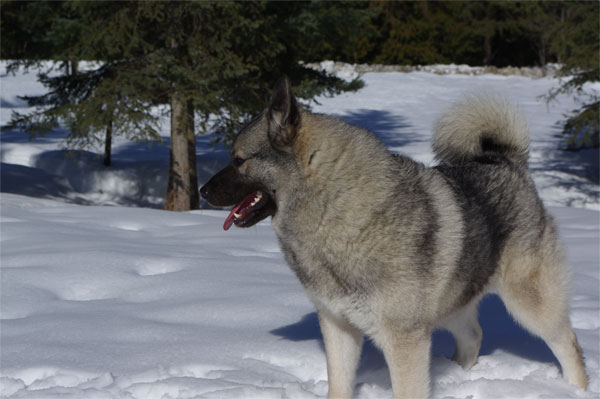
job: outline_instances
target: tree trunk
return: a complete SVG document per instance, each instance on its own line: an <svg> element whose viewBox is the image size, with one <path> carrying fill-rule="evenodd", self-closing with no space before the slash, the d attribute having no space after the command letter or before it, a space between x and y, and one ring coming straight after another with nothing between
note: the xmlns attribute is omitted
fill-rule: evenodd
<svg viewBox="0 0 600 399"><path fill-rule="evenodd" d="M195 148L196 140L194 130L194 111L192 101L176 93L171 98L171 122L169 178L167 192L164 205L164 210L179 211L185 211L199 208L199 199L196 166L196 155Z"/></svg>
<svg viewBox="0 0 600 399"><path fill-rule="evenodd" d="M543 33L540 33L538 53L538 61L543 72L543 76L546 76L547 68L546 69L547 60L546 51L547 47L545 39L543 35Z"/></svg>
<svg viewBox="0 0 600 399"><path fill-rule="evenodd" d="M485 34L484 39L484 56L483 63L486 67L487 66L491 65L492 57L493 59L492 48L492 35L490 34Z"/></svg>
<svg viewBox="0 0 600 399"><path fill-rule="evenodd" d="M556 62L560 64L562 63L562 57L563 53L565 50L565 41L566 43L565 34L565 24L566 10L563 3L563 5L561 8L560 25L561 27L559 31L559 36L560 40L559 49L556 51L557 55L557 60Z"/></svg>
<svg viewBox="0 0 600 399"><path fill-rule="evenodd" d="M104 155L104 165L106 166L110 166L111 164L111 157L112 135L112 119L108 124L106 128L105 144Z"/></svg>
<svg viewBox="0 0 600 399"><path fill-rule="evenodd" d="M65 61L65 69L66 75L68 75L72 76L77 74L78 70L78 61L72 57L68 57Z"/></svg>

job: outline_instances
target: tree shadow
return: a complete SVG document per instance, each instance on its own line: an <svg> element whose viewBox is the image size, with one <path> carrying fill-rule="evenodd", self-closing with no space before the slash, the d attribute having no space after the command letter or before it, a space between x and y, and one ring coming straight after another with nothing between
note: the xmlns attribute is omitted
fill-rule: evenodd
<svg viewBox="0 0 600 399"><path fill-rule="evenodd" d="M167 188L169 161L169 140L167 136L160 141L146 142L129 142L114 148L112 155L112 165L106 168L103 163L102 154L83 150L66 150L53 148L32 156L28 166L2 162L0 169L0 192L18 194L37 198L54 199L82 205L99 204L161 208L163 202L156 199L164 198ZM198 182L200 186L221 169L229 162L229 151L224 145L213 145L215 135L197 136L196 151ZM19 147L32 141L30 135L20 130L4 128L0 136L0 160L13 159L9 151L21 151ZM61 144L68 135L66 129L54 129L48 133L34 138L36 144Z"/></svg>
<svg viewBox="0 0 600 399"><path fill-rule="evenodd" d="M546 187L561 187L565 192L581 193L587 198L586 202L597 204L600 200L600 191L598 187L600 183L600 149L567 150L562 138L557 147L555 137L562 137L562 127L558 126L548 133L548 144L539 151L533 150L534 156L529 163L529 167L536 180L543 181ZM582 206L574 203L579 198L572 198L564 204L568 206Z"/></svg>
<svg viewBox="0 0 600 399"><path fill-rule="evenodd" d="M542 156L545 160L540 164L534 163L530 165L530 169L534 175L544 175L549 185L562 188L568 192L578 192L589 198L589 202L596 204L600 201L600 190L597 189L600 182L600 158L598 149L589 149L578 151L569 151L557 149L550 151L546 151ZM571 203L575 200L572 200L564 205L569 206L578 206Z"/></svg>
<svg viewBox="0 0 600 399"><path fill-rule="evenodd" d="M33 142L46 144L47 143L55 142L64 140L68 135L68 130L60 128L54 129L44 134L40 134L32 135L19 129L15 129L4 126L2 126L0 130L0 143L4 144L13 143L28 143Z"/></svg>
<svg viewBox="0 0 600 399"><path fill-rule="evenodd" d="M72 192L72 188L65 179L55 175L51 175L40 169L19 165L4 163L0 163L0 192L16 194L39 198L56 198L67 199L70 192Z"/></svg>
<svg viewBox="0 0 600 399"><path fill-rule="evenodd" d="M479 306L479 321L483 331L483 337L479 356L491 355L498 349L532 361L559 364L549 348L541 339L532 335L516 323L509 314L501 300L497 295L490 294L484 297ZM357 374L357 381L375 383L384 387L390 387L390 382L387 367L383 354L368 338L364 340L361 358ZM272 330L269 333L291 341L317 340L324 353L324 345L316 311L303 316L301 320L295 323ZM432 336L432 358L451 358L455 350L455 344L452 335L444 330L436 330Z"/></svg>
<svg viewBox="0 0 600 399"><path fill-rule="evenodd" d="M368 109L359 110L337 115L335 116L350 124L364 128L370 131L388 147L392 148L405 146L411 143L426 141L426 138L412 130L412 126L408 123L406 118L400 115L394 114L388 111Z"/></svg>
<svg viewBox="0 0 600 399"><path fill-rule="evenodd" d="M14 100L10 101L4 97L0 97L0 108L23 108L28 107L28 105L26 101L18 98L14 98ZM5 76L0 76L1 79Z"/></svg>

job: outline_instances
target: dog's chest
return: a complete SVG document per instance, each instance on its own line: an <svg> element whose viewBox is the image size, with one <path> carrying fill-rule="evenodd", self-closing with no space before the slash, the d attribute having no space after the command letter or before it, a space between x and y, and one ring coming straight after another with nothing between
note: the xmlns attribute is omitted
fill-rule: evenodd
<svg viewBox="0 0 600 399"><path fill-rule="evenodd" d="M374 292L368 292L365 284L339 264L331 264L319 256L309 256L303 257L300 253L289 249L284 251L290 267L295 273L302 284L307 294L317 309L326 311L338 318L347 320L368 334L375 321L371 319L376 313L373 304Z"/></svg>
<svg viewBox="0 0 600 399"><path fill-rule="evenodd" d="M290 267L294 272L313 302L318 308L325 309L332 314L350 320L356 320L363 324L371 324L365 321L367 315L373 313L370 304L372 294L368 288L372 285L362 273L357 273L351 262L345 259L338 259L327 252L327 247L321 243L313 241L307 242L306 238L300 238L291 234L286 236L279 236L281 246L287 262Z"/></svg>
<svg viewBox="0 0 600 399"><path fill-rule="evenodd" d="M331 243L313 234L305 234L300 230L284 229L276 230L282 250L289 265L305 288L331 295L340 296L345 296L360 290L356 276L356 270L352 270L350 259L345 255L345 251L340 251L332 248Z"/></svg>

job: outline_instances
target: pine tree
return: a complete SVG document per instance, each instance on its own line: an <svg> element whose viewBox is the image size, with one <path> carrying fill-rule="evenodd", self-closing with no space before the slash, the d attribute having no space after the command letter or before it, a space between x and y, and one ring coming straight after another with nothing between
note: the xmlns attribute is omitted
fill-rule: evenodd
<svg viewBox="0 0 600 399"><path fill-rule="evenodd" d="M25 9L28 22L33 28L46 23L45 35L30 29L37 42L49 43L51 51L48 57L56 62L40 64L35 58L28 58L12 63L8 69L20 66L41 68L38 80L49 90L43 96L21 97L31 105L37 109L29 114L13 113L11 125L19 127L33 136L46 133L63 123L69 132L66 142L68 148L77 149L100 145L104 147L104 164L109 166L111 162L111 144L113 135L123 135L132 140L159 140L157 118L152 112L152 104L149 98L137 95L137 88L141 85L131 60L123 59L101 43L97 43L99 29L106 29L113 11L118 16L126 10L125 3L110 10L103 3L63 2L57 4L50 15L42 13L48 6L44 3L33 2ZM123 45L123 29L113 29L113 45ZM79 60L100 60L84 70L78 70ZM58 75L56 66L65 72Z"/></svg>
<svg viewBox="0 0 600 399"><path fill-rule="evenodd" d="M272 83L283 74L287 74L295 84L296 95L308 102L317 94L331 95L360 87L360 80L349 83L303 66L300 61L308 55L294 14L290 15L290 7L302 9L311 3L225 2L95 2L75 1L63 3L71 23L53 24L47 39L66 37L70 40L57 39L62 44L53 56L58 59L98 61L95 67L59 76L41 75L42 80L51 90L46 96L27 98L30 104L40 106L34 114L17 116L13 121L31 132L45 131L64 121L71 130L71 137L78 140L97 140L103 135L128 134L137 139L157 138L156 125L157 109L167 109L171 120L169 181L164 207L170 210L186 210L198 207L195 137L197 127L199 132L216 131L222 141L229 141L241 126L266 103ZM60 26L71 28L75 25L79 30L74 40Z"/></svg>
<svg viewBox="0 0 600 399"><path fill-rule="evenodd" d="M45 42L42 37L38 34L42 29L47 30L52 20L57 16L62 6L61 2L45 2L38 4L32 2L13 0L0 0L0 41L1 55L2 59L21 59L23 60L48 59L52 56L54 49L51 43Z"/></svg>
<svg viewBox="0 0 600 399"><path fill-rule="evenodd" d="M538 56L537 64L542 67L545 67L547 63L551 61L553 54L550 47L550 42L560 28L561 23L561 12L564 5L560 2L537 2L528 2L521 5L523 11L520 22L523 27L524 33L530 41Z"/></svg>
<svg viewBox="0 0 600 399"><path fill-rule="evenodd" d="M581 104L581 108L572 112L565 122L563 132L569 149L577 150L583 148L593 147L598 148L600 143L600 99L594 91L586 91L584 85L589 82L600 82L600 22L598 18L600 11L600 5L596 2L569 2L561 5L560 13L561 23L550 41L550 48L556 52L562 64L562 68L557 72L557 76L561 78L561 85L557 88L551 90L547 96L547 101L552 101L558 94L563 93L573 94Z"/></svg>
<svg viewBox="0 0 600 399"><path fill-rule="evenodd" d="M433 2L393 2L379 1L373 4L378 7L379 21L382 30L388 32L381 46L380 53L374 61L380 63L410 65L421 64L442 63L450 61L442 55L440 48L443 42L443 24L438 23L441 15L437 12L441 6Z"/></svg>
<svg viewBox="0 0 600 399"><path fill-rule="evenodd" d="M377 15L378 7L370 7L369 2L361 1L314 1L307 3L279 3L278 7L288 10L287 16L289 26L296 31L295 36L302 37L297 43L299 47L298 52L306 55L306 62L329 60L357 63L366 61L375 49L379 34L373 22Z"/></svg>
<svg viewBox="0 0 600 399"><path fill-rule="evenodd" d="M19 127L33 137L46 133L63 123L69 132L66 140L67 148L80 149L100 146L104 147L104 165L109 166L111 162L111 144L113 136L123 135L129 139L139 141L161 140L158 131L158 117L153 113L152 103L133 96L127 77L116 73L113 69L119 66L115 64L106 64L98 68L65 75L51 76L46 73L40 73L39 80L50 90L46 94L39 96L25 96L21 98L27 101L30 106L35 106L36 110L28 114L14 113L10 124L14 127Z"/></svg>

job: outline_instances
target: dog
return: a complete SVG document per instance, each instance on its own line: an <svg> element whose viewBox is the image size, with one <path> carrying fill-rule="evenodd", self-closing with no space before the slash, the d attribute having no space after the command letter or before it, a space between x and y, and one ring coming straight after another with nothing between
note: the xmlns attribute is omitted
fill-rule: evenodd
<svg viewBox="0 0 600 399"><path fill-rule="evenodd" d="M528 169L529 139L527 124L519 112L505 100L492 96L472 96L452 106L438 121L432 143L438 165L430 168L405 156L390 153L370 132L331 116L307 112L299 107L287 78L277 81L267 108L239 132L231 147L231 162L200 188L201 195L213 206L233 206L222 227L249 227L270 216L284 256L317 310L325 346L330 398L351 397L364 334L382 350L389 368L394 398L423 398L429 396L431 332L439 327L450 331L457 345L453 359L467 370L476 363L483 333L477 319L478 302L488 292L497 292L516 321L548 344L560 363L566 381L585 390L588 382L581 350L568 318L570 276L552 217L543 207Z"/></svg>

